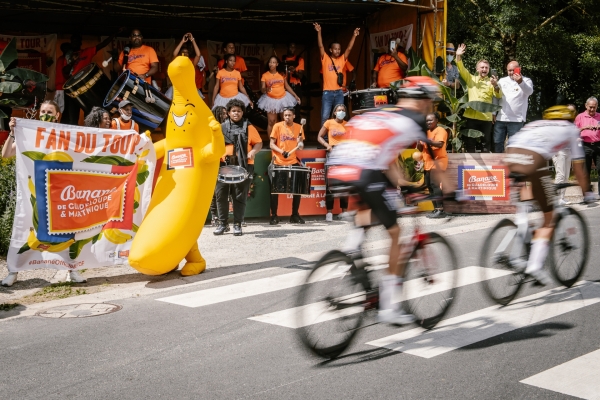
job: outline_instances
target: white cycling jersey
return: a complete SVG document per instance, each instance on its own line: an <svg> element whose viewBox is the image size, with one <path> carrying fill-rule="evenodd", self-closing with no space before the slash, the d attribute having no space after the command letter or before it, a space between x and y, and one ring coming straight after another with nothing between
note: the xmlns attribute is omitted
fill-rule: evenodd
<svg viewBox="0 0 600 400"><path fill-rule="evenodd" d="M346 139L332 149L326 165L343 165L360 167L364 169L379 170L386 170L397 157L400 152L420 140L426 139L423 129L411 118L398 112L374 111L353 117L346 125Z"/></svg>
<svg viewBox="0 0 600 400"><path fill-rule="evenodd" d="M580 139L580 133L578 128L571 122L559 120L538 120L530 123L526 125L518 132L509 139L507 148L519 148L529 150L539 154L546 159L550 159L561 150L570 149L572 159L574 160L586 158Z"/></svg>

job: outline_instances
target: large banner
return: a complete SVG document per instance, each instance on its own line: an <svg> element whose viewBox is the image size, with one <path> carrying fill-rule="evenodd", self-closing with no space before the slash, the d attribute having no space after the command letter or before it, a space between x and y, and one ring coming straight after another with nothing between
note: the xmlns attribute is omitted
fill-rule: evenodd
<svg viewBox="0 0 600 400"><path fill-rule="evenodd" d="M22 36L4 35L0 34L0 42L8 43L12 38L16 38L16 44L18 52L18 66L24 68L28 68L47 75L49 78L47 85L49 89L54 90L55 74L55 57L57 38L57 34L34 36Z"/></svg>
<svg viewBox="0 0 600 400"><path fill-rule="evenodd" d="M154 148L149 138L132 130L127 131L100 129L50 123L33 120L17 119L15 134L17 149L17 203L8 260L9 270L15 272L34 268L76 269L109 266L126 263L133 237L142 221L151 197L152 183L156 162Z"/></svg>
<svg viewBox="0 0 600 400"><path fill-rule="evenodd" d="M407 52L412 45L413 24L386 31L377 33L370 33L370 44L372 50L378 50L374 53L385 53L389 47L390 41L400 39L400 44L404 47ZM371 61L373 65L373 60L371 60Z"/></svg>
<svg viewBox="0 0 600 400"><path fill-rule="evenodd" d="M509 172L507 167L501 165L495 166L458 165L458 189L466 190L471 196L467 197L470 200L499 201L509 201L509 183L507 177Z"/></svg>

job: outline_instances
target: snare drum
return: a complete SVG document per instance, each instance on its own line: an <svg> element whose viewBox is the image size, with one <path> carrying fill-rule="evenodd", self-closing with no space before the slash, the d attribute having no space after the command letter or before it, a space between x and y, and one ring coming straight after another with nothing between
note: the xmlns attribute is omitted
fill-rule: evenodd
<svg viewBox="0 0 600 400"><path fill-rule="evenodd" d="M152 129L156 129L166 117L171 104L171 100L154 88L151 84L147 84L144 80L128 70L121 74L117 80L110 89L104 100L103 106L113 113L118 112L118 104L124 100L128 100L132 103L133 109L132 119L142 126ZM150 101L147 100L147 95L146 90L149 90L151 95Z"/></svg>
<svg viewBox="0 0 600 400"><path fill-rule="evenodd" d="M219 168L217 181L222 183L231 184L236 184L244 182L248 178L249 174L244 168L240 166L231 165L227 165Z"/></svg>
<svg viewBox="0 0 600 400"><path fill-rule="evenodd" d="M389 104L394 104L394 94L392 90L388 88L372 88L368 89L350 92L351 102L353 111L355 110L372 108Z"/></svg>
<svg viewBox="0 0 600 400"><path fill-rule="evenodd" d="M89 113L93 107L102 104L106 93L108 92L111 86L110 80L96 64L92 63L78 72L66 81L63 86L65 94L78 101L81 106L84 110L85 114Z"/></svg>
<svg viewBox="0 0 600 400"><path fill-rule="evenodd" d="M311 175L311 169L306 167L296 166L285 166L273 165L270 170L272 186L272 194L292 194L309 195L310 193Z"/></svg>

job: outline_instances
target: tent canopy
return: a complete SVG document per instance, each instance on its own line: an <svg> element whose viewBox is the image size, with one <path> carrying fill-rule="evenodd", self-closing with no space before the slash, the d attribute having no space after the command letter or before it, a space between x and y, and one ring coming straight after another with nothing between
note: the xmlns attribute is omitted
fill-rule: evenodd
<svg viewBox="0 0 600 400"><path fill-rule="evenodd" d="M122 27L132 28L137 27L143 31L145 37L172 35L177 36L189 30L198 36L210 35L226 39L234 35L239 39L240 32L248 32L254 39L270 42L274 39L303 41L314 39L314 32L310 23L317 22L327 25L361 24L367 16L386 7L403 6L430 8L430 0L420 0L409 3L342 0L151 0L126 0L109 1L87 0L32 0L0 2L2 18L2 32L15 34L33 32L66 34L75 32L92 35L105 35Z"/></svg>

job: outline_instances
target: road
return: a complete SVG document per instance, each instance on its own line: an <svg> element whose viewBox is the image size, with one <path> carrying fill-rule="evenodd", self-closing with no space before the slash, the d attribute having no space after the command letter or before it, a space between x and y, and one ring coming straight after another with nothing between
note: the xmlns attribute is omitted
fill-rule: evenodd
<svg viewBox="0 0 600 400"><path fill-rule="evenodd" d="M572 288L526 286L512 306L498 308L486 298L477 279L460 287L454 304L439 327L425 334L413 325L399 328L378 324L363 329L350 349L335 361L325 361L309 354L301 348L285 310L293 308L296 293L309 264L300 263L282 268L266 268L204 281L201 285L177 287L156 293L109 301L123 308L113 313L87 318L47 318L27 316L0 321L0 397L4 399L64 399L68 398L109 399L167 398L172 399L342 399L428 399L529 399L600 398L600 384L597 376L600 365L600 272L598 252L600 237L592 235L589 262L581 282ZM464 233L454 232L448 236L459 256L459 264L466 276L477 271L479 249L483 246L486 229L475 228ZM599 207L582 211L593 233L600 224ZM383 255L383 248L372 252Z"/></svg>

